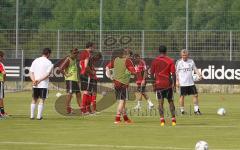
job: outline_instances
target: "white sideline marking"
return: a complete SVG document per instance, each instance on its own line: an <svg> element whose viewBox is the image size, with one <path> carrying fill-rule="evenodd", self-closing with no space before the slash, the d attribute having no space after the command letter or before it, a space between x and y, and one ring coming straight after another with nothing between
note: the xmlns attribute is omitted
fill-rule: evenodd
<svg viewBox="0 0 240 150"><path fill-rule="evenodd" d="M184 148L170 147L154 146L133 146L127 145L123 146L117 145L106 145L90 144L63 144L51 143L35 142L16 142L6 141L2 141L4 142L0 142L0 146L2 144L7 144L24 145L47 145L58 146L62 146L79 147L94 147L111 148L115 148L132 149L158 149L175 150L190 150L194 148ZM234 149L211 149L214 150L236 150Z"/></svg>
<svg viewBox="0 0 240 150"><path fill-rule="evenodd" d="M58 146L62 146L79 147L94 147L111 148L115 148L132 149L158 149L175 150L190 150L194 148L184 148L170 147L154 146L133 146L127 145L123 146L117 145L106 145L90 144L63 144L51 143L35 142L16 142L6 141L2 141L4 142L0 142L0 146L2 144L7 144L24 145L47 145ZM214 150L236 150L234 149L211 149Z"/></svg>
<svg viewBox="0 0 240 150"><path fill-rule="evenodd" d="M117 145L106 145L90 144L64 144L50 143L34 142L14 142L6 141L4 142L0 142L0 144L7 144L24 145L46 145L59 146L63 146L80 147L94 147L111 148L115 148L132 149L156 149L160 150L158 149L175 150L189 150L193 148L184 148L170 147L154 146L131 146L127 145L123 146Z"/></svg>

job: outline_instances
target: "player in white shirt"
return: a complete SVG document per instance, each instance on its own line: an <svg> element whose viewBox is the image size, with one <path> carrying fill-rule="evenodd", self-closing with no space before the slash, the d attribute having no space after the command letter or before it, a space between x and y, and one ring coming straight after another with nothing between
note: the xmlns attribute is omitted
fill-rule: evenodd
<svg viewBox="0 0 240 150"><path fill-rule="evenodd" d="M179 87L180 87L180 100L179 98L180 110L181 114L183 114L185 113L184 108L184 97L188 95L193 95L194 111L195 114L197 115L201 115L201 113L199 109L198 98L198 94L194 81L193 76L193 72L195 72L198 76L200 81L202 79L202 75L201 74L198 70L193 60L191 59L189 59L189 53L187 50L183 49L181 52L181 59L176 62L176 78L177 76L176 82L176 86Z"/></svg>
<svg viewBox="0 0 240 150"><path fill-rule="evenodd" d="M44 48L41 57L37 58L33 61L31 66L30 69L30 77L32 81L33 86L33 90L32 97L33 97L30 110L31 110L30 119L34 119L34 113L35 107L38 101L38 108L37 119L40 120L42 119L42 114L44 105L44 101L47 97L48 91L49 77L51 73L53 68L53 64L52 63L49 59L51 53L51 49L49 48Z"/></svg>

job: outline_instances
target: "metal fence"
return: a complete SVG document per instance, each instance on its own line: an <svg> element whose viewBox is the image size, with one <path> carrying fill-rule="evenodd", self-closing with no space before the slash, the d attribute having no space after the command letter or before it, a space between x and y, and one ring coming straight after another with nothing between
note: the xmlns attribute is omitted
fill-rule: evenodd
<svg viewBox="0 0 240 150"><path fill-rule="evenodd" d="M100 31L66 31L58 30L56 31L52 30L48 31L44 30L19 30L18 42L18 50L24 50L25 58L35 58L41 53L41 49L45 47L49 47L53 49L53 58L60 58L66 55L72 47L77 47L80 49L84 49L86 42L91 41L95 42L99 51L101 41L101 46L104 57L104 59L108 59L114 49L121 47L129 47L146 58L152 58L158 55L157 49L160 44L165 44L169 50L169 55L175 58L179 58L179 51L184 48L186 48L186 42L191 53L191 56L198 60L239 60L240 56L240 31L189 31L187 41L185 31L144 31L146 30L138 31L102 31L102 37L100 42ZM0 30L0 49L6 52L8 56L12 58L16 56L16 35L15 30ZM18 58L21 55L18 51ZM9 53L9 50L15 50Z"/></svg>
<svg viewBox="0 0 240 150"><path fill-rule="evenodd" d="M53 50L53 58L61 58L73 47L77 47L83 49L87 41L94 41L98 46L98 50L103 52L105 60L111 55L112 50L118 47L130 47L140 54L144 57L156 57L159 44L164 44L168 46L170 56L177 58L181 49L186 48L191 52L193 58L203 60L239 60L240 46L240 2L232 0L225 1L219 0L170 0L107 0L68 0L0 0L0 50L6 51L10 57L20 58L19 52L23 50L26 58L32 58L37 57L43 47L51 47ZM9 53L9 50L15 50L14 53Z"/></svg>

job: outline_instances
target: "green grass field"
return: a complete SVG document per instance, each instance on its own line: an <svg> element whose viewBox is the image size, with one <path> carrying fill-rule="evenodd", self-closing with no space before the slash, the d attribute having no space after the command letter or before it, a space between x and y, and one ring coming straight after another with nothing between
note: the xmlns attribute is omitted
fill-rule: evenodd
<svg viewBox="0 0 240 150"><path fill-rule="evenodd" d="M75 116L63 116L57 113L54 106L56 100L55 91L51 92L45 106L44 115L44 120L29 120L29 112L31 97L31 92L12 93L6 93L5 104L7 112L13 116L6 119L0 120L1 137L0 144L0 150L50 150L54 149L61 150L71 149L72 150L78 149L91 150L113 150L144 149L148 150L152 149L169 150L175 149L178 150L193 150L197 141L204 140L208 142L210 150L235 150L240 149L239 138L240 140L240 96L232 94L200 94L200 105L203 116L186 115L177 117L177 126L171 127L169 121L165 127L160 127L158 116L130 116L135 123L131 125L113 125L116 104L96 116L89 116L85 117ZM227 112L226 116L218 116L216 112L219 107L224 107ZM186 98L187 112L191 103L190 98ZM134 107L135 103L132 101L128 103L129 108ZM153 93L151 96L156 105L156 102ZM176 107L178 105L177 100L175 100ZM75 98L73 102L75 106Z"/></svg>

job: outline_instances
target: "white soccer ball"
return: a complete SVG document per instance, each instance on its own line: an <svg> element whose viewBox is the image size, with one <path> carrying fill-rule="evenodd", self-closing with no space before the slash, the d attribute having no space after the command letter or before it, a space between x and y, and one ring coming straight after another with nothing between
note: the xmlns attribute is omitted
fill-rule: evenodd
<svg viewBox="0 0 240 150"><path fill-rule="evenodd" d="M219 108L217 112L218 115L222 116L226 114L226 110L223 108Z"/></svg>
<svg viewBox="0 0 240 150"><path fill-rule="evenodd" d="M193 74L192 77L193 77L193 81L200 81L200 77L196 74Z"/></svg>
<svg viewBox="0 0 240 150"><path fill-rule="evenodd" d="M58 97L62 96L62 94L58 92L57 94L56 92L56 97Z"/></svg>
<svg viewBox="0 0 240 150"><path fill-rule="evenodd" d="M208 150L208 143L204 141L199 141L196 143L195 150Z"/></svg>

